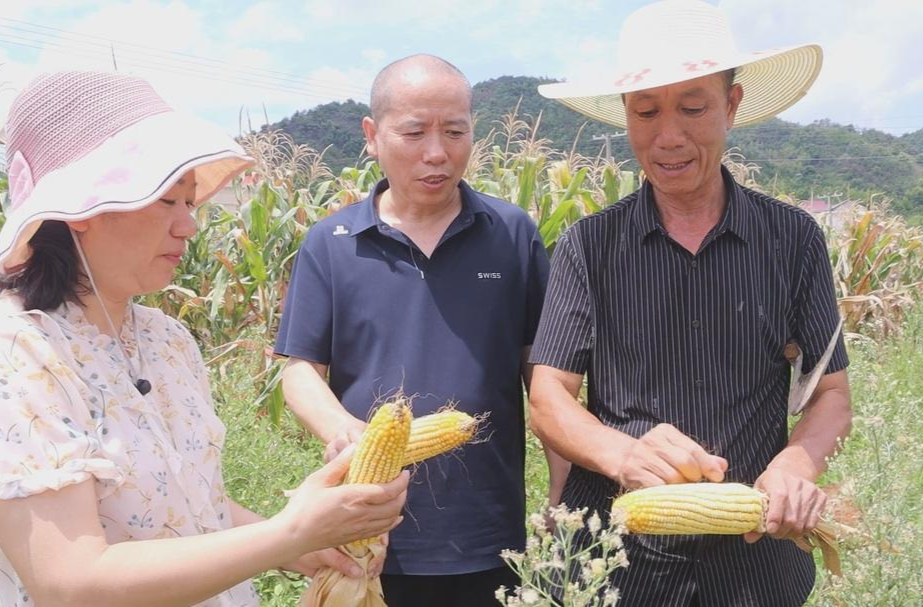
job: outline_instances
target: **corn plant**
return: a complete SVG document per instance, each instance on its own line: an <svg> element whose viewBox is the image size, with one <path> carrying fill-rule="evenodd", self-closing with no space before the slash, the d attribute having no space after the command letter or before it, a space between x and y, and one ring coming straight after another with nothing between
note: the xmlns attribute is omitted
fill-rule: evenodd
<svg viewBox="0 0 923 607"><path fill-rule="evenodd" d="M546 248L551 253L556 242L567 227L582 217L598 211L604 206L613 203L634 189L634 173L621 170L619 164L598 159L594 160L577 154L573 149L567 154L551 149L548 140L538 136L541 120L541 114L533 120L529 117L519 118L519 104L502 119L486 138L475 143L466 174L475 189L512 202L526 211L536 223Z"/></svg>
<svg viewBox="0 0 923 607"><path fill-rule="evenodd" d="M839 228L828 228L828 240L838 298L846 330L855 333L860 332L876 336L895 331L903 321L905 309L920 298L923 279L923 230L908 225L899 217L888 214L882 206L866 210L856 206Z"/></svg>

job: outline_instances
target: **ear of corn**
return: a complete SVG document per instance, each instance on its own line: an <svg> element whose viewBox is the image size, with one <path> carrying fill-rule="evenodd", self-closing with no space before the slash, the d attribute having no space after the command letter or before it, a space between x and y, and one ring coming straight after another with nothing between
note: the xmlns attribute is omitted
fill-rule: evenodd
<svg viewBox="0 0 923 607"><path fill-rule="evenodd" d="M450 409L442 411L414 419L411 425L410 436L403 460L403 466L415 464L429 458L451 450L471 440L478 431L478 421L473 417L461 411Z"/></svg>
<svg viewBox="0 0 923 607"><path fill-rule="evenodd" d="M372 417L360 440L350 465L346 483L386 483L397 477L402 467L403 457L409 437L412 416L409 408L403 398L383 403Z"/></svg>
<svg viewBox="0 0 923 607"><path fill-rule="evenodd" d="M613 514L623 520L626 527L630 532L660 535L685 534L739 534L763 530L764 494L750 487L735 483L692 483L655 486L627 493L613 501Z"/></svg>
<svg viewBox="0 0 923 607"><path fill-rule="evenodd" d="M615 499L612 505L612 519L622 522L629 532L658 535L712 534L738 535L753 531L765 532L765 512L768 505L768 496L759 490L738 483L689 483L650 487L627 493ZM798 546L809 553L816 546L821 549L825 567L834 575L841 575L837 545L839 539L836 524L822 520L813 531L794 541Z"/></svg>
<svg viewBox="0 0 923 607"><path fill-rule="evenodd" d="M409 437L412 415L409 407L404 399L399 398L382 404L372 417L360 440L350 465L345 483L385 483L395 479L401 471L404 455ZM376 537L349 543L352 548L367 546L377 541Z"/></svg>

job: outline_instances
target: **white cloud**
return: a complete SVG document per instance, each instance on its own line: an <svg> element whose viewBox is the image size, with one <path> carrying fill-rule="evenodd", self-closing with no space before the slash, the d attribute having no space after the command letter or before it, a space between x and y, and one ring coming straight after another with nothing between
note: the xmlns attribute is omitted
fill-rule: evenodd
<svg viewBox="0 0 923 607"><path fill-rule="evenodd" d="M249 116L255 126L261 125L265 118L264 108L274 108L269 117L272 122L303 108L327 101L361 97L368 89L369 77L366 71L339 71L333 68L317 69L307 76L286 72L279 56L267 47L257 48L249 43L260 43L267 35L242 36L244 27L253 27L252 33L269 26L274 18L270 7L257 4L224 29L215 18L182 1L131 0L104 6L58 27L68 32L44 40L45 47L31 65L8 60L0 69L0 81L9 81L12 89L19 90L37 73L62 69L113 69L112 52L108 41L112 38L118 70L148 79L163 97L175 107L214 120L230 131L237 132L240 113ZM0 90L0 113L4 117L16 92ZM286 34L283 27L283 36L295 36L294 29ZM231 36L222 35L225 31L237 32Z"/></svg>
<svg viewBox="0 0 923 607"><path fill-rule="evenodd" d="M390 0L386 2L370 2L366 0L307 0L304 4L304 12L313 20L341 26L343 18L351 19L367 27L373 38L377 30L398 24L410 24L412 28L429 31L440 29L455 24L460 28L466 27L483 15L503 5L502 0L467 0L463 2L456 0L429 0L424 4L417 0ZM457 34L463 29L446 31L447 35Z"/></svg>
<svg viewBox="0 0 923 607"><path fill-rule="evenodd" d="M324 67L313 71L309 75L309 80L324 84L315 85L310 95L311 105L344 99L350 97L358 101L367 102L372 82L380 69L376 68L355 68L344 70L328 67ZM365 91L362 93L353 93L353 91Z"/></svg>
<svg viewBox="0 0 923 607"><path fill-rule="evenodd" d="M380 48L369 48L361 50L361 54L364 59L372 65L382 67L386 64L387 56L388 56L386 51Z"/></svg>
<svg viewBox="0 0 923 607"><path fill-rule="evenodd" d="M226 28L232 42L244 45L251 40L256 39L270 40L275 43L282 42L299 42L305 39L306 27L299 25L299 21L304 21L300 16L296 17L287 13L277 2L261 2L250 4L238 18Z"/></svg>
<svg viewBox="0 0 923 607"><path fill-rule="evenodd" d="M613 36L611 40L593 36L589 36L574 44L568 45L560 50L559 55L561 60L565 67L565 75L567 80L573 82L590 82L610 79L615 69L617 42Z"/></svg>
<svg viewBox="0 0 923 607"><path fill-rule="evenodd" d="M919 26L923 21L923 2L888 0L873 2L861 2L857 0L816 0L809 2L798 0L728 0L720 4L728 13L740 44L749 50L810 42L820 43L824 50L824 66L816 83L807 96L781 117L792 120L811 121L826 117L840 123L851 123L862 128L877 128L896 133L919 129L923 122L923 93L919 89L920 76L919 59L923 54L923 37ZM900 113L907 115L904 119L894 118Z"/></svg>

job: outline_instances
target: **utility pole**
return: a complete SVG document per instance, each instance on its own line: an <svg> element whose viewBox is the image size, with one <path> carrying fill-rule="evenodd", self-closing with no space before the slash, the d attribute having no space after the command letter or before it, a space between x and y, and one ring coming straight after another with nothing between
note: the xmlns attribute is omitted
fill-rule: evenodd
<svg viewBox="0 0 923 607"><path fill-rule="evenodd" d="M611 138L615 138L625 136L627 135L627 131L619 131L621 132L609 133L605 133L592 136L592 140L596 141L603 140L604 142L604 146L607 163L611 163L612 161L610 142Z"/></svg>

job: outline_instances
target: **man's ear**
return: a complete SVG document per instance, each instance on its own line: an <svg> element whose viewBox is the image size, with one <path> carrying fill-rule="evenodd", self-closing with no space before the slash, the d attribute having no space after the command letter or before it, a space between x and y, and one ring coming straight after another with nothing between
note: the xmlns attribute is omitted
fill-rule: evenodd
<svg viewBox="0 0 923 607"><path fill-rule="evenodd" d="M362 127L366 140L366 147L370 156L377 159L377 146L375 138L377 133L378 127L373 119L367 116L362 119Z"/></svg>
<svg viewBox="0 0 923 607"><path fill-rule="evenodd" d="M742 87L739 83L735 83L730 88L728 92L728 117L727 128L730 129L733 125L737 110L743 97L743 91Z"/></svg>

